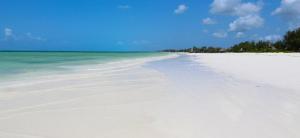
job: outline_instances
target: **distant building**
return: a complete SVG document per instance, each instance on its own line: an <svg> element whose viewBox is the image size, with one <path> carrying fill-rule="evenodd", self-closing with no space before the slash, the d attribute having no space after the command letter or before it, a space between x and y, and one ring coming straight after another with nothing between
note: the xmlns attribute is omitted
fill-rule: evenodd
<svg viewBox="0 0 300 138"><path fill-rule="evenodd" d="M224 48L223 48L219 50L220 53L224 53L228 50Z"/></svg>
<svg viewBox="0 0 300 138"><path fill-rule="evenodd" d="M194 52L194 48L195 47L191 48L190 53L193 53Z"/></svg>
<svg viewBox="0 0 300 138"><path fill-rule="evenodd" d="M242 47L240 50L240 52L243 52L244 51Z"/></svg>

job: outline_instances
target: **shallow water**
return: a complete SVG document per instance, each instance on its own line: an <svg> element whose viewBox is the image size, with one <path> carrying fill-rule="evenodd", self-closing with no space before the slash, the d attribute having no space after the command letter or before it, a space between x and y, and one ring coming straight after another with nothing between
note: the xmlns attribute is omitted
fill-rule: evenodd
<svg viewBox="0 0 300 138"><path fill-rule="evenodd" d="M63 71L71 68L67 66L78 66L88 64L98 64L110 62L135 58L140 58L145 57L166 55L166 53L154 52L0 52L0 74L2 79L12 76L28 73L44 71Z"/></svg>

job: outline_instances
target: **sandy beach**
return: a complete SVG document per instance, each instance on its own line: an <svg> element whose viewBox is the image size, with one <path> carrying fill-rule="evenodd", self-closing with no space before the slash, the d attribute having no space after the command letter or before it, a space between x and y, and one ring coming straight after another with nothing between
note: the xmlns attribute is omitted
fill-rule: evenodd
<svg viewBox="0 0 300 138"><path fill-rule="evenodd" d="M139 58L96 65L85 65L68 73L29 76L23 78L7 81L1 81L0 86L0 138L300 138L300 54L237 54L227 53L225 54L173 54L168 56Z"/></svg>

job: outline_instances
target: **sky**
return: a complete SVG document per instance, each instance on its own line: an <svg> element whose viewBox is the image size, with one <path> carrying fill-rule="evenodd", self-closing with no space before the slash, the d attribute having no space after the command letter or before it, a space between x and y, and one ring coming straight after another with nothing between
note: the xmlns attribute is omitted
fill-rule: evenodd
<svg viewBox="0 0 300 138"><path fill-rule="evenodd" d="M88 0L0 0L0 50L32 50L45 51L49 50L66 51L144 51L159 50L171 48L180 49L195 46L209 46L228 47L240 42L250 40L256 41L261 40L275 41L281 39L286 31L294 29L300 25L300 0Z"/></svg>

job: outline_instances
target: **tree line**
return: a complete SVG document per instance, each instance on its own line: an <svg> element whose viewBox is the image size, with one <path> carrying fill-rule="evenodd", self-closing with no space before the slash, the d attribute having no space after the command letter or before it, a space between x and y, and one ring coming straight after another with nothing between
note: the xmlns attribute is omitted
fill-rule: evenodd
<svg viewBox="0 0 300 138"><path fill-rule="evenodd" d="M290 31L288 31L284 36L282 40L279 40L275 42L267 41L259 40L261 41L247 41L236 44L231 47L227 48L213 47L214 46L205 47L207 46L201 47L196 47L184 49L172 49L162 50L165 52L180 52L201 53L213 53L234 52L300 52L300 28Z"/></svg>

